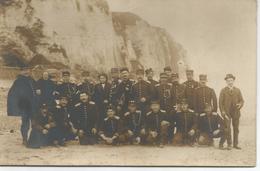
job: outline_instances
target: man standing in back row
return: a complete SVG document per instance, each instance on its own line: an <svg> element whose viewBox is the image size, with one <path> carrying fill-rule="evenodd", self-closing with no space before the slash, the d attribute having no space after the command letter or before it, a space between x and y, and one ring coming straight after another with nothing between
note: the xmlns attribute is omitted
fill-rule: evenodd
<svg viewBox="0 0 260 171"><path fill-rule="evenodd" d="M193 75L193 70L186 70L186 73L187 81L184 82L183 84L184 84L186 88L185 89L184 95L188 102L189 108L193 110L194 110L194 103L195 89L198 88L199 84L198 82L194 80Z"/></svg>
<svg viewBox="0 0 260 171"><path fill-rule="evenodd" d="M234 86L235 77L231 74L227 74L225 78L227 85L226 87L222 89L220 93L219 104L220 110L223 117L223 118L227 116L229 119L227 140L228 146L228 148L230 148L232 143L231 132L231 123L232 121L233 129L233 148L237 149L241 149L238 145L239 124L240 112L240 110L243 106L244 102L240 89ZM220 142L223 143L219 145L221 145L225 142Z"/></svg>
<svg viewBox="0 0 260 171"><path fill-rule="evenodd" d="M199 114L206 112L204 110L206 106L206 104L210 104L212 107L213 112L217 112L217 98L214 89L207 86L207 75L203 74L199 75L200 84L198 88L195 90L194 101L194 105L195 111Z"/></svg>
<svg viewBox="0 0 260 171"><path fill-rule="evenodd" d="M133 100L136 102L139 109L140 110L144 113L147 113L149 110L149 105L151 98L153 94L153 89L151 84L149 81L145 81L144 78L144 70L142 69L138 69L136 73L137 81L132 87L132 92L131 92Z"/></svg>

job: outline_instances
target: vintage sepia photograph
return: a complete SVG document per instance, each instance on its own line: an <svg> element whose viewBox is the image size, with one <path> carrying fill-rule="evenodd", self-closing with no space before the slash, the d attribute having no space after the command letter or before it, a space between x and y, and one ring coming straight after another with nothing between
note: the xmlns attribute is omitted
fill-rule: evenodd
<svg viewBox="0 0 260 171"><path fill-rule="evenodd" d="M257 28L257 0L48 0L0 0L0 166L160 166L241 167L256 167L256 122L257 66L256 62Z"/></svg>

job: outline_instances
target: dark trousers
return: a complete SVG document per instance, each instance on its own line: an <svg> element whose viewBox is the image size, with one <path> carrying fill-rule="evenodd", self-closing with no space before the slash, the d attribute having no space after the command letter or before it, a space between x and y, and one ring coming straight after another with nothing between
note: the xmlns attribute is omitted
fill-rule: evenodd
<svg viewBox="0 0 260 171"><path fill-rule="evenodd" d="M72 132L70 127L65 125L58 125L55 127L56 133L57 131L56 140L60 143L66 141L73 140L75 139L75 135Z"/></svg>
<svg viewBox="0 0 260 171"><path fill-rule="evenodd" d="M233 113L233 115L231 115L232 124L233 128L233 145L234 147L238 145L238 141L239 129L239 122L240 114L236 113ZM230 138L231 140L231 135Z"/></svg>
<svg viewBox="0 0 260 171"><path fill-rule="evenodd" d="M28 140L28 133L30 128L31 120L31 116L29 115L22 115L21 117L21 121L22 121L20 130L22 135L23 140L26 141Z"/></svg>
<svg viewBox="0 0 260 171"><path fill-rule="evenodd" d="M224 141L227 140L227 143L230 147L232 144L232 140L231 123L233 127L233 145L234 147L238 145L239 126L240 112L236 110L234 110L230 113L229 120L225 119L223 124L224 134L220 141L220 145L222 145L226 142Z"/></svg>
<svg viewBox="0 0 260 171"><path fill-rule="evenodd" d="M225 119L221 121L221 130L223 131L223 135L222 135L219 143L220 147L221 145L222 147L226 140L229 147L230 145L231 147L232 142L231 137L231 132L230 121L231 123L230 119L224 118Z"/></svg>
<svg viewBox="0 0 260 171"><path fill-rule="evenodd" d="M42 131L38 130L33 128L30 134L30 136L28 142L28 147L31 148L39 148L43 146L51 145L55 139L56 140L59 139L59 135L57 131L57 129L53 128L48 130L48 132L47 134L43 134Z"/></svg>

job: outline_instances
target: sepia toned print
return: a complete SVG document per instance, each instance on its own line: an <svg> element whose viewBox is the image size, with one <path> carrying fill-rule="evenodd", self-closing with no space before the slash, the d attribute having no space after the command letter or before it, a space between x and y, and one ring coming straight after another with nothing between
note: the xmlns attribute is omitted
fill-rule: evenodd
<svg viewBox="0 0 260 171"><path fill-rule="evenodd" d="M252 0L162 0L14 0L0 0L0 140L0 165L38 165L47 166L51 165L88 166L255 166L256 158L256 2Z"/></svg>

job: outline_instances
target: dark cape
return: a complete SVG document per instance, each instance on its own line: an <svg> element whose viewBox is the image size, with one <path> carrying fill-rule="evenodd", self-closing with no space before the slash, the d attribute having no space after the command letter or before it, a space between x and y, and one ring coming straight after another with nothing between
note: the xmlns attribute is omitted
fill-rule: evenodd
<svg viewBox="0 0 260 171"><path fill-rule="evenodd" d="M38 106L38 101L39 101L38 97L35 92L37 88L36 86L36 82L30 77L22 76L24 75L19 75L16 80L15 80L8 93L7 102L7 115L10 116L20 116L27 115L32 116L34 112L37 112Z"/></svg>

